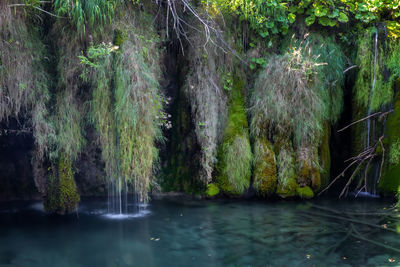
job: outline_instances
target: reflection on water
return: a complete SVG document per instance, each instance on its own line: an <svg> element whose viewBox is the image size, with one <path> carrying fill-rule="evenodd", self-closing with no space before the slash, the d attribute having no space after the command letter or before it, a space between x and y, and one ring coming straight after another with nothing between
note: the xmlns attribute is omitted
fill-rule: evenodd
<svg viewBox="0 0 400 267"><path fill-rule="evenodd" d="M46 215L37 203L23 203L3 204L0 208L0 266L199 266L398 266L400 262L400 239L396 229L400 227L400 214L387 201L374 199L340 201L336 200L318 200L307 202L281 201L277 202L245 201L155 201L141 214L120 220L104 216L107 209L107 203L99 201L85 201L79 209L79 213L66 217L61 217Z"/></svg>

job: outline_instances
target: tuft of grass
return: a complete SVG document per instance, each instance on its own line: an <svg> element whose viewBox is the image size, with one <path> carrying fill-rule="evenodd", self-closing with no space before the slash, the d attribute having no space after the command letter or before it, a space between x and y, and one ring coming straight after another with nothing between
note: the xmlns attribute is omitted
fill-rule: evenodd
<svg viewBox="0 0 400 267"><path fill-rule="evenodd" d="M109 23L112 23L115 14L115 10L117 5L119 1L113 0L54 0L53 5L54 13L58 15L67 17L74 26L79 33L83 36L87 33L87 28L92 27L101 28L101 25Z"/></svg>

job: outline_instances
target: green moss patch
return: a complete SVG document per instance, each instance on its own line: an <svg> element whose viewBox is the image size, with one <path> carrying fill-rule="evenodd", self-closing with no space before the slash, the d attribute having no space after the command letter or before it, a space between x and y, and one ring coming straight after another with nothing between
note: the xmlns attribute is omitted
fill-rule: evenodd
<svg viewBox="0 0 400 267"><path fill-rule="evenodd" d="M272 145L268 140L264 139L257 139L254 145L254 171L253 175L254 177L253 186L257 192L258 195L265 197L270 196L274 194L276 190L277 180L277 170L275 154Z"/></svg>
<svg viewBox="0 0 400 267"><path fill-rule="evenodd" d="M250 183L252 155L248 131L248 126L246 112L244 104L244 98L242 94L242 90L244 86L244 82L237 77L233 78L233 89L231 92L231 98L229 104L229 108L228 117L224 134L223 142L219 149L218 156L218 165L217 167L219 175L217 176L216 180L221 189L228 194L239 195L249 188Z"/></svg>
<svg viewBox="0 0 400 267"><path fill-rule="evenodd" d="M296 190L297 195L301 198L306 199L310 199L314 197L314 193L312 189L308 186L304 186L306 187L297 187Z"/></svg>
<svg viewBox="0 0 400 267"><path fill-rule="evenodd" d="M207 197L213 197L219 194L220 191L217 185L213 183L212 184L208 184L205 193Z"/></svg>

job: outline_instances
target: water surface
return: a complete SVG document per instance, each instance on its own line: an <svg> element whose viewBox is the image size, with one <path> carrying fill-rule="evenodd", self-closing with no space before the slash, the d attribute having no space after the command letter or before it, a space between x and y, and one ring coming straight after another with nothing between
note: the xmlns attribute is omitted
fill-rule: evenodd
<svg viewBox="0 0 400 267"><path fill-rule="evenodd" d="M400 266L400 237L395 230L400 227L399 213L392 207L392 203L378 199L359 199L357 200L316 200L308 202L280 201L275 202L253 201L153 201L145 211L132 217L106 216L107 202L100 200L87 200L82 203L78 214L65 217L51 216L41 211L41 204L32 202L4 203L0 204L0 266L197 266Z"/></svg>

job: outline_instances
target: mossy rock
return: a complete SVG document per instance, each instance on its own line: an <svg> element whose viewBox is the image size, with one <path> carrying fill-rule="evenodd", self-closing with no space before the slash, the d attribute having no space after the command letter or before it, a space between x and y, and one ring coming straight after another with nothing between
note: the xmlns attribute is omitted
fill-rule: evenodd
<svg viewBox="0 0 400 267"><path fill-rule="evenodd" d="M298 186L296 179L295 165L294 154L292 146L290 140L286 140L277 152L278 182L277 189L276 193L283 198L288 197L293 197L297 195L296 190Z"/></svg>
<svg viewBox="0 0 400 267"><path fill-rule="evenodd" d="M217 185L213 183L207 185L207 190L205 192L206 196L209 197L213 197L219 194L220 191Z"/></svg>
<svg viewBox="0 0 400 267"><path fill-rule="evenodd" d="M330 127L328 123L324 123L324 134L322 138L322 142L319 148L319 160L321 169L320 174L320 184L321 188L325 188L329 183L330 175L331 159L329 142L330 138Z"/></svg>
<svg viewBox="0 0 400 267"><path fill-rule="evenodd" d="M254 145L254 179L253 186L259 196L265 197L270 196L274 194L276 190L277 180L277 170L275 154L273 150L272 144L265 138L263 139L257 139Z"/></svg>
<svg viewBox="0 0 400 267"><path fill-rule="evenodd" d="M251 163L252 159L251 148L248 135L237 135L232 143L223 144L222 148L218 154L224 156L220 156L222 159L219 165L218 171L220 174L217 178L218 185L226 194L231 195L240 195L244 193L248 188L250 184L251 170Z"/></svg>
<svg viewBox="0 0 400 267"><path fill-rule="evenodd" d="M293 197L297 195L297 188L299 187L294 176L292 177L288 177L287 179L288 181L284 184L280 182L278 182L278 184L276 194L283 198L289 197Z"/></svg>
<svg viewBox="0 0 400 267"><path fill-rule="evenodd" d="M308 186L304 186L306 187L297 187L296 190L298 196L303 199L310 199L314 197L314 193L312 189Z"/></svg>
<svg viewBox="0 0 400 267"><path fill-rule="evenodd" d="M303 162L301 167L300 170L297 181L300 186L310 186L315 190L319 190L321 186L321 182L320 173L318 168L314 166L311 166L311 164L307 162Z"/></svg>
<svg viewBox="0 0 400 267"><path fill-rule="evenodd" d="M386 149L389 153L389 158L385 159L385 165L383 171L382 176L379 182L379 188L381 193L385 194L394 195L397 191L400 185L400 162L396 162L390 158L391 154L397 154L397 151L390 151L397 147L392 145L400 140L400 130L399 132L400 124L400 92L398 92L395 97L394 112L388 115L386 123L386 129L385 133L386 137L385 139Z"/></svg>
<svg viewBox="0 0 400 267"><path fill-rule="evenodd" d="M67 155L62 155L58 162L57 178L52 175L49 178L49 184L48 193L44 205L46 212L61 214L61 215L70 213L76 210L77 207L80 200L80 196L79 196L74 178L72 163L71 159Z"/></svg>
<svg viewBox="0 0 400 267"><path fill-rule="evenodd" d="M252 154L248 130L247 116L245 106L245 100L242 91L244 87L244 81L237 76L233 76L233 88L230 94L228 116L224 133L223 143L219 147L217 155L218 160L216 181L219 187L225 194L232 195L241 195L249 188L251 175Z"/></svg>

